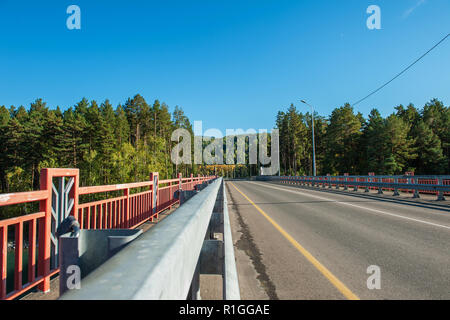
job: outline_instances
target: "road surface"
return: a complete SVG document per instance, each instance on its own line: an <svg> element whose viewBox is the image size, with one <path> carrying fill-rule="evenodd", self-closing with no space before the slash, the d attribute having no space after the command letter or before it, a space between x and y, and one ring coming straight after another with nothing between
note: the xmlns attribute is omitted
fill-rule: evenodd
<svg viewBox="0 0 450 320"><path fill-rule="evenodd" d="M226 184L241 291L242 299L450 299L450 206L438 206L400 201L391 201L349 192L323 191L274 183L254 181L227 181ZM379 284L380 288L368 288L368 278L371 287ZM379 269L379 283L375 278Z"/></svg>

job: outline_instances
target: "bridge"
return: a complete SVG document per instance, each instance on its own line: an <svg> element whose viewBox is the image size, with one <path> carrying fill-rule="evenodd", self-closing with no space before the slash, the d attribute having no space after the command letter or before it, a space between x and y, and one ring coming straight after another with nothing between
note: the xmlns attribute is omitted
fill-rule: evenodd
<svg viewBox="0 0 450 320"><path fill-rule="evenodd" d="M50 288L50 278L59 273L58 260L58 241L56 233L59 225L69 216L73 216L79 223L81 228L89 230L118 229L134 229L148 221L157 221L160 213L170 209L179 203L179 199L175 199L175 190L193 190L202 183L217 178L212 176L205 177L201 176L183 178L180 173L177 179L159 180L156 172L150 174L149 181L125 184L79 187L79 169L42 169L40 179L40 190L36 191L7 194L0 194L0 206L9 206L21 204L38 204L37 212L31 213L10 219L0 220L0 251L1 255L0 264L1 277L0 286L0 299L13 299L36 287L43 292L48 292ZM13 232L14 251L8 254L8 242ZM11 256L14 260L13 269L8 270L8 260ZM99 200L89 201L96 196ZM28 241L25 249L24 239Z"/></svg>
<svg viewBox="0 0 450 320"><path fill-rule="evenodd" d="M220 275L223 280L221 287L225 299L450 299L450 257L448 246L450 239L450 206L446 197L450 195L450 176L358 176L290 177L263 176L245 180L227 180L214 176L158 180L158 173L150 173L149 181L117 185L80 187L78 169L42 169L40 191L0 195L0 206L35 203L39 206L36 212L0 221L1 274L0 299L18 299L34 288L46 292L50 289L50 279L60 273L60 278L67 279L61 272L70 261L84 259L76 254L93 244L79 239L90 239L89 232L106 235L117 240L118 230L129 230L130 241L118 251L97 263L83 279L79 290L62 290L60 299L200 299L200 274ZM62 235L56 232L69 215L77 221L82 236L73 231ZM156 225L146 232L130 232L149 222ZM9 239L14 239L14 250L8 250ZM164 212L171 212L162 222L158 217ZM6 268L12 256L14 260L13 268ZM70 250L75 242L77 250Z"/></svg>

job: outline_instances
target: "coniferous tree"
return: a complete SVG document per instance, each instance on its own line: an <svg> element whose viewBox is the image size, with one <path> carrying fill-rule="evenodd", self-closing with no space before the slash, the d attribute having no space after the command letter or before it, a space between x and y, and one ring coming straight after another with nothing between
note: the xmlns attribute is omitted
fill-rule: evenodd
<svg viewBox="0 0 450 320"><path fill-rule="evenodd" d="M422 118L426 125L428 125L439 138L441 142L444 157L446 158L447 164L447 171L450 166L450 107L445 107L442 102L436 99L432 99L431 101L424 106L422 113Z"/></svg>
<svg viewBox="0 0 450 320"><path fill-rule="evenodd" d="M417 157L416 149L414 148L415 140L407 136L410 129L410 125L394 114L393 114L386 119L387 148L387 158L383 164L385 174L400 174L405 168L408 172L413 169L407 165Z"/></svg>
<svg viewBox="0 0 450 320"><path fill-rule="evenodd" d="M126 114L122 105L120 105L116 108L115 113L114 134L117 145L116 144L116 149L119 149L120 146L125 143L131 143L130 136L130 126L127 120Z"/></svg>
<svg viewBox="0 0 450 320"><path fill-rule="evenodd" d="M338 108L333 111L330 117L328 128L325 139L328 152L325 158L325 171L332 174L341 174L345 173L356 172L358 167L358 148L360 141L362 122L362 116L353 114L353 108L348 104L346 104L342 107Z"/></svg>
<svg viewBox="0 0 450 320"><path fill-rule="evenodd" d="M377 109L372 109L369 115L368 121L363 131L362 141L362 145L365 146L365 172L373 172L376 174L383 174L383 165L389 155L387 149L388 137L386 134L386 124L384 120Z"/></svg>
<svg viewBox="0 0 450 320"><path fill-rule="evenodd" d="M441 142L439 138L430 127L426 125L424 121L420 120L414 130L414 135L416 136L415 147L419 156L416 158L414 162L417 174L444 174L445 172L446 162L441 145Z"/></svg>
<svg viewBox="0 0 450 320"><path fill-rule="evenodd" d="M5 106L0 106L0 188L2 193L8 192L8 187L7 172L9 168L10 164L8 160L8 153L9 151L7 147L7 130L10 119L10 113Z"/></svg>

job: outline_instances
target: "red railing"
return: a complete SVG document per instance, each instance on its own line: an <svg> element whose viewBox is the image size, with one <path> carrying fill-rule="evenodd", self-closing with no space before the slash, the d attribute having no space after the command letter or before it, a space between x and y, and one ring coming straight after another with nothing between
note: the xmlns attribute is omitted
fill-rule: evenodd
<svg viewBox="0 0 450 320"><path fill-rule="evenodd" d="M354 188L355 186L359 188L366 188L356 182L373 182L396 183L408 184L409 183L413 184L436 185L442 184L443 185L450 185L450 179L446 178L440 180L436 178L426 178L418 176L404 177L380 177L373 176L363 177L354 177L348 176L348 179L344 176L336 177L332 176L320 177L301 176L300 178L307 181L310 184L314 183L320 185L330 185L334 187L338 185L345 186L338 182L355 182L355 184L348 184L346 188ZM281 183L295 184L299 184L296 176L284 176ZM425 194L438 195L439 191L427 190L417 190L421 194ZM414 189L406 189L400 188L399 191L409 193L414 193ZM393 188L385 187L380 188L385 191L393 191ZM380 187L370 186L369 189L374 190L378 190ZM316 180L323 180L326 179L326 182L313 182ZM444 192L444 196L449 196L450 192Z"/></svg>
<svg viewBox="0 0 450 320"><path fill-rule="evenodd" d="M39 202L39 208L38 212L4 220L0 220L0 300L11 300L23 294L36 286L42 291L47 292L50 288L50 277L60 272L57 267L51 269L51 237L56 228L52 222L52 198L54 194L53 179L64 177L73 178L73 185L68 196L74 201L69 214L74 216L79 222L82 229L136 228L147 221L154 221L160 213L171 208L179 201L173 197L177 189L193 190L196 185L215 178L215 176L182 178L180 173L179 178L159 181L157 173L152 173L149 181L116 185L79 187L79 169L42 169L41 174L41 181L40 191L5 194L0 194L0 207L21 204L26 204ZM79 203L81 197L103 194L107 199ZM8 250L8 231L14 230L14 250ZM8 258L14 257L14 274L8 274ZM8 283L12 276L14 280L13 289L8 291ZM156 198L153 197L155 180L157 183ZM24 247L24 237L28 238L28 246ZM116 197L108 198L110 192L115 192ZM26 270L22 269L26 264Z"/></svg>

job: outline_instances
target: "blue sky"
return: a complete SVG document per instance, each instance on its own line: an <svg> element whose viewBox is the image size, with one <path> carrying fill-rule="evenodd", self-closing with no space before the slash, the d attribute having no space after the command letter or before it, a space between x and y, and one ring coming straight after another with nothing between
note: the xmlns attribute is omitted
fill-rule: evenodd
<svg viewBox="0 0 450 320"><path fill-rule="evenodd" d="M392 77L450 32L450 0L413 0L385 1L379 0L313 1L223 0L195 1L20 1L0 0L0 105L28 105L37 98L43 98L50 107L68 108L84 97L101 102L108 97L114 106L139 92L149 103L158 98L172 108L176 105L182 106L191 121L202 120L204 129L217 127L224 132L226 128L273 128L277 110L286 109L292 101L302 110L308 111L307 106L297 103L300 98L312 103L321 115L329 115L333 109L347 102L353 103ZM435 96L450 105L450 38L405 74L380 92L354 108L366 115L375 106L385 116L391 113L395 105L413 102L418 108ZM67 30L66 25L66 7L76 3L81 9L81 30ZM381 30L368 30L366 8L373 3L381 8Z"/></svg>

